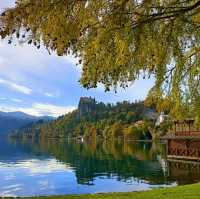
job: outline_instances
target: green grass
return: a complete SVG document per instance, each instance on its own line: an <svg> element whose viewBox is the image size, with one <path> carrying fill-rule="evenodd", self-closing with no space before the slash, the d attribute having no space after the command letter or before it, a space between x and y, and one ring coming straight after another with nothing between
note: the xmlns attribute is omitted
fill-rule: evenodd
<svg viewBox="0 0 200 199"><path fill-rule="evenodd" d="M33 199L81 199L200 199L200 184L192 184L194 185L177 186L179 187L169 188L155 189L151 191L137 192L121 193L101 194L97 194L79 195L59 196L39 197L34 197L29 199ZM28 199L30 198L25 198Z"/></svg>

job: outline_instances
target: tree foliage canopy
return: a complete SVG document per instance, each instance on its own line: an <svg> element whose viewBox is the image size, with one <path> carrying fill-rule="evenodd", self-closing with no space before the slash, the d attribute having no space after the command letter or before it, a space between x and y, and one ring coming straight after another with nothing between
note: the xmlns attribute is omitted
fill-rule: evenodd
<svg viewBox="0 0 200 199"><path fill-rule="evenodd" d="M84 87L89 88L95 87L100 83L104 83L106 91L112 88L116 89L118 86L125 87L142 75L146 78L153 76L156 80L155 85L150 92L147 102L155 102L160 110L168 108L171 114L179 118L183 115L192 113L193 117L195 115L197 120L200 120L200 39L200 0L39 0L17 0L14 8L7 9L0 17L0 23L1 29L0 34L2 38L9 37L9 44L16 38L25 42L32 43L39 48L41 44L45 46L49 52L55 51L59 55L66 55L72 53L79 58L79 63L83 65L82 72L81 83Z"/></svg>

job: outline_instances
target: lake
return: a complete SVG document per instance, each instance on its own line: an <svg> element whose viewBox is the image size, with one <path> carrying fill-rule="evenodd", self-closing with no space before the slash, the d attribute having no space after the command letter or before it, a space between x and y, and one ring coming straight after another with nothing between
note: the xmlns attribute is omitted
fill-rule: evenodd
<svg viewBox="0 0 200 199"><path fill-rule="evenodd" d="M109 192L121 192L147 190L159 187L174 186L181 184L187 184L200 181L200 166L197 164L184 164L177 162L167 162L166 155L165 144L161 143L141 142L137 142L109 141L105 141L82 143L71 141L51 139L52 140L41 140L37 142L27 141L17 141L2 139L0 141L0 196L27 196L77 194Z"/></svg>

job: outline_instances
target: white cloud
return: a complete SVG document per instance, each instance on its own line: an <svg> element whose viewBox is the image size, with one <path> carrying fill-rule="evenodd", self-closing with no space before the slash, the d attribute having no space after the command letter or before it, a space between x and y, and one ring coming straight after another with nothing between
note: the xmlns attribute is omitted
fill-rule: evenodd
<svg viewBox="0 0 200 199"><path fill-rule="evenodd" d="M24 101L23 100L15 98L11 98L11 101L19 103Z"/></svg>
<svg viewBox="0 0 200 199"><path fill-rule="evenodd" d="M29 88L23 85L17 84L11 81L0 78L0 84L2 84L8 87L13 90L21 93L26 94L28 95L32 93L32 89Z"/></svg>
<svg viewBox="0 0 200 199"><path fill-rule="evenodd" d="M17 102L18 103L23 102L23 100L16 98L12 98L0 97L0 101L8 101L8 100L13 102Z"/></svg>
<svg viewBox="0 0 200 199"><path fill-rule="evenodd" d="M75 58L71 53L70 55L64 56L63 56L60 58L60 57L56 55L59 59L63 59L65 61L69 63L70 63L75 66L78 62L78 58ZM80 64L79 67L77 67L80 71L81 67Z"/></svg>
<svg viewBox="0 0 200 199"><path fill-rule="evenodd" d="M13 7L15 4L14 5L15 1L13 0L1 0L0 3L0 12L1 12L10 7Z"/></svg>
<svg viewBox="0 0 200 199"><path fill-rule="evenodd" d="M14 83L10 83L11 88L12 88L16 91L18 91L25 94L29 94L27 95L31 94L32 90L30 88L20 85Z"/></svg>
<svg viewBox="0 0 200 199"><path fill-rule="evenodd" d="M16 197L16 195L14 193L19 191L22 190L22 184L15 184L11 185L2 187L2 191L3 190L1 194L3 197Z"/></svg>
<svg viewBox="0 0 200 199"><path fill-rule="evenodd" d="M3 101L7 100L7 98L5 97L0 97L0 100Z"/></svg>
<svg viewBox="0 0 200 199"><path fill-rule="evenodd" d="M16 167L21 167L19 168L27 169L29 171L30 175L39 174L46 174L54 172L59 172L64 171L70 169L68 166L59 162L55 159L47 159L42 161L42 164L40 160L34 159L29 159L31 160L24 161L17 164Z"/></svg>
<svg viewBox="0 0 200 199"><path fill-rule="evenodd" d="M38 112L38 115L49 115L57 117L58 116L63 115L72 111L76 108L72 106L58 106L50 104L36 103L35 102L32 106L32 108Z"/></svg>
<svg viewBox="0 0 200 199"><path fill-rule="evenodd" d="M45 92L47 93L44 93L45 96L50 97L55 97L55 95L51 93Z"/></svg>
<svg viewBox="0 0 200 199"><path fill-rule="evenodd" d="M51 104L43 103L33 103L31 107L15 107L7 106L0 107L0 111L8 112L19 111L32 115L39 116L50 116L57 117L68 113L74 110L76 108L73 106L59 106Z"/></svg>
<svg viewBox="0 0 200 199"><path fill-rule="evenodd" d="M44 92L43 94L48 97L52 98L59 97L60 96L59 92L54 93L48 92Z"/></svg>
<svg viewBox="0 0 200 199"><path fill-rule="evenodd" d="M3 57L0 57L0 66L3 66L5 62L5 61ZM1 42L0 44L0 49L1 47Z"/></svg>
<svg viewBox="0 0 200 199"><path fill-rule="evenodd" d="M0 67L3 72L9 77L13 79L19 78L23 75L25 80L28 74L33 74L39 77L43 77L42 76L47 74L47 72L52 72L52 71L56 72L58 64L59 64L60 68L62 68L66 69L66 65L71 65L75 66L76 62L77 64L77 59L75 58L71 55L59 57L53 52L50 56L44 46L41 46L40 50L33 46L29 45L25 43L24 44L8 45L6 40L2 40L4 41L0 41ZM17 77L13 77L13 75L7 73L11 71L14 72ZM51 64L56 60L57 64ZM77 68L78 69L80 67L74 67L75 69ZM20 75L19 73L18 71L20 71ZM65 63L65 65L62 64Z"/></svg>
<svg viewBox="0 0 200 199"><path fill-rule="evenodd" d="M60 172L68 170L71 171L71 168L67 165L57 161L56 159L47 159L40 161L42 160L36 159L28 159L30 160L26 160L14 163L4 163L0 162L0 169L9 167L10 168L20 169L27 170L25 171L31 175L42 174L46 174L54 172ZM17 176L11 174L9 179L13 179ZM10 185L10 186L6 188L14 188L17 186L15 185ZM6 178L7 180L7 175Z"/></svg>
<svg viewBox="0 0 200 199"><path fill-rule="evenodd" d="M59 57L54 53L50 56L44 48L43 46L40 50L30 45L30 46L25 44L21 45L15 45L17 46L7 44L6 40L3 41L0 41L0 62L1 78L24 85L31 85L31 87L34 92L37 90L37 94L41 94L48 97L59 97L63 85L66 85L68 80L67 77L69 75L73 72L73 79L76 78L75 83L77 83L79 76L79 67L73 67L72 71L72 65L75 65L75 59L71 56L67 56ZM55 92L55 90L59 90L59 93ZM16 87L15 85L12 86Z"/></svg>

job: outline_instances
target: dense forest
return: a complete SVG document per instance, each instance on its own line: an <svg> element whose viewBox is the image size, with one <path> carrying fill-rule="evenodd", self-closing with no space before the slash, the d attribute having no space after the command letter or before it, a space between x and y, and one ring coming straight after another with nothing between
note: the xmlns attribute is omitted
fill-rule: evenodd
<svg viewBox="0 0 200 199"><path fill-rule="evenodd" d="M151 139L151 135L149 132L149 127L154 124L155 120L158 115L153 107L149 108L145 107L144 102L140 101L132 103L126 101L119 103L119 102L114 105L112 104L105 104L102 102L98 103L95 99L86 97L81 97L79 103L78 108L72 112L60 117L53 121L49 122L40 121L27 126L16 131L12 133L13 138L14 137L45 138L46 137L57 138L70 137L70 138L74 137L78 138L83 137L86 139L96 139L96 137L100 137L108 139L113 138L117 138L121 137L129 139Z"/></svg>

